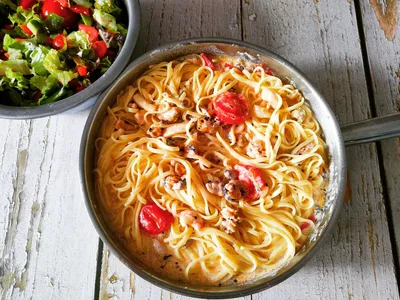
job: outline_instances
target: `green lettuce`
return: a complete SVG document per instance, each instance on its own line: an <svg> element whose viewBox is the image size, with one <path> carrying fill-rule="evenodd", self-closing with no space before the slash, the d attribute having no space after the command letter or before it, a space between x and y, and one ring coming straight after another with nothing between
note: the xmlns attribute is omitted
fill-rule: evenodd
<svg viewBox="0 0 400 300"><path fill-rule="evenodd" d="M48 74L48 72L43 63L43 62L45 58L49 52L49 48L41 45L40 45L34 49L30 55L31 65L34 72L35 73L39 75L44 76Z"/></svg>
<svg viewBox="0 0 400 300"><path fill-rule="evenodd" d="M70 70L69 70L64 61L62 61L61 62L59 53L55 50L51 49L46 56L44 60L44 66L49 73L56 77L59 82L63 85L67 85L69 81L73 79L78 77L77 73Z"/></svg>
<svg viewBox="0 0 400 300"><path fill-rule="evenodd" d="M115 17L114 16L99 9L94 9L93 17L95 20L97 22L104 27L112 31L113 32L118 32L118 29Z"/></svg>
<svg viewBox="0 0 400 300"><path fill-rule="evenodd" d="M5 76L8 80L8 86L14 88L15 88L21 91L29 88L29 81L25 76L24 78L24 74L20 72L16 72L11 69L12 68L7 68L5 71Z"/></svg>
<svg viewBox="0 0 400 300"><path fill-rule="evenodd" d="M91 47L90 46L89 38L88 34L82 31L74 31L67 36L68 46L71 47L75 47L80 49L81 50L85 50Z"/></svg>

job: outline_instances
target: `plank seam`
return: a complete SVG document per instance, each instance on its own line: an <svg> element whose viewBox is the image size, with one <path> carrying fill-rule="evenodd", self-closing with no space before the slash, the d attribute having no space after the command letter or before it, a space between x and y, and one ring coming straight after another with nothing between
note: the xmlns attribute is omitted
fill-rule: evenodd
<svg viewBox="0 0 400 300"><path fill-rule="evenodd" d="M385 206L385 208L391 246L395 277L397 282L398 292L400 295L400 288L399 284L400 278L399 253L398 252L394 230L394 222L392 214L392 209L389 197L387 179L383 159L383 154L381 142L376 142L376 149L378 156L378 163L380 174L382 190L382 195ZM363 62L365 77L367 85L367 89L371 112L372 117L377 117L377 110L374 96L372 74L370 66L363 24L363 18L361 8L360 0L355 0L354 4L358 29Z"/></svg>
<svg viewBox="0 0 400 300"><path fill-rule="evenodd" d="M94 294L94 300L96 300L100 299L101 280L102 266L103 258L103 254L104 244L100 238L99 239L98 247L97 262L95 279Z"/></svg>

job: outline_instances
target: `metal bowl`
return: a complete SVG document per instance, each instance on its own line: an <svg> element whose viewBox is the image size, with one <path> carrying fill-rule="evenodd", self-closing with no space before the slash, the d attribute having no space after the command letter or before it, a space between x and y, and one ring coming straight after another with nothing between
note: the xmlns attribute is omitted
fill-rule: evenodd
<svg viewBox="0 0 400 300"><path fill-rule="evenodd" d="M30 119L44 117L68 111L70 112L84 109L92 105L96 100L99 94L105 90L117 77L122 72L129 61L134 49L139 34L140 24L140 11L139 0L124 0L124 2L128 17L128 33L126 39L122 48L116 59L110 68L99 78L95 82L85 89L78 93L54 103L35 106L31 106L23 107L0 105L0 118L17 119Z"/></svg>
<svg viewBox="0 0 400 300"><path fill-rule="evenodd" d="M204 38L202 39L192 39L163 46L145 54L130 64L126 70L110 88L102 94L92 110L87 121L82 138L80 152L80 171L83 193L89 214L101 238L112 252L116 256L133 271L141 277L158 286L174 292L190 296L204 298L220 298L244 296L264 290L276 285L289 277L299 270L311 258L322 245L324 240L335 225L341 209L343 201L346 177L346 161L343 142L340 130L334 115L327 103L310 82L298 69L281 57L271 52L251 44L236 40L216 38ZM316 226L303 249L283 268L279 270L272 276L263 276L243 284L218 287L203 286L195 283L184 283L158 276L126 250L105 222L96 199L94 187L93 173L94 165L94 145L100 124L105 116L107 107L113 104L117 96L125 87L129 85L151 65L164 61L172 60L182 56L201 52L216 54L239 55L251 60L264 62L280 77L288 77L297 88L301 90L309 102L324 132L329 153L329 183L325 205L318 215Z"/></svg>

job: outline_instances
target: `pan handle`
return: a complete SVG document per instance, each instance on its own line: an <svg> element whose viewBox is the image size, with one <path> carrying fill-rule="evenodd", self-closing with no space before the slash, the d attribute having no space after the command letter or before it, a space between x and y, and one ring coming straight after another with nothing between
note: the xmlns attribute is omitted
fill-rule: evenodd
<svg viewBox="0 0 400 300"><path fill-rule="evenodd" d="M345 145L348 146L371 142L377 141L389 138L400 136L400 113L395 113L395 114L379 117L352 123L341 126L342 135Z"/></svg>

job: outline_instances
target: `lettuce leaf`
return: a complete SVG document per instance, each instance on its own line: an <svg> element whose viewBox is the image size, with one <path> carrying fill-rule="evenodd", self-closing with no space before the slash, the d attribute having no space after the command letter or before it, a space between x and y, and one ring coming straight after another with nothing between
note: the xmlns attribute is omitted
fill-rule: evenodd
<svg viewBox="0 0 400 300"><path fill-rule="evenodd" d="M18 72L24 75L28 75L32 73L31 72L29 65L27 61L22 59L17 59L13 60L9 60L5 61L0 60L0 76L5 76L7 71L5 70L10 69L15 72Z"/></svg>
<svg viewBox="0 0 400 300"><path fill-rule="evenodd" d="M74 31L67 36L68 47L75 47L80 49L81 50L85 50L90 48L90 45L89 38L88 34L82 31Z"/></svg>
<svg viewBox="0 0 400 300"><path fill-rule="evenodd" d="M11 68L7 68L5 71L5 76L8 80L8 86L12 88L15 88L21 91L29 88L29 81L25 76L24 78L24 74L20 72L14 72Z"/></svg>
<svg viewBox="0 0 400 300"><path fill-rule="evenodd" d="M48 72L43 63L43 62L45 58L49 52L49 48L45 47L46 46L39 45L31 54L30 56L31 64L34 74L35 73L39 75L44 76L48 74Z"/></svg>
<svg viewBox="0 0 400 300"><path fill-rule="evenodd" d="M47 71L55 77L56 77L59 82L63 85L67 85L69 81L73 79L78 77L78 74L68 69L64 61L62 61L61 62L59 53L56 50L52 49L50 49L44 60L44 66Z"/></svg>
<svg viewBox="0 0 400 300"><path fill-rule="evenodd" d="M99 9L94 9L93 17L95 21L104 27L110 30L115 33L118 32L118 29L115 17L114 16Z"/></svg>
<svg viewBox="0 0 400 300"><path fill-rule="evenodd" d="M102 10L103 12L114 15L118 15L121 13L121 9L116 5L115 5L113 0L96 0L94 5L96 9Z"/></svg>

